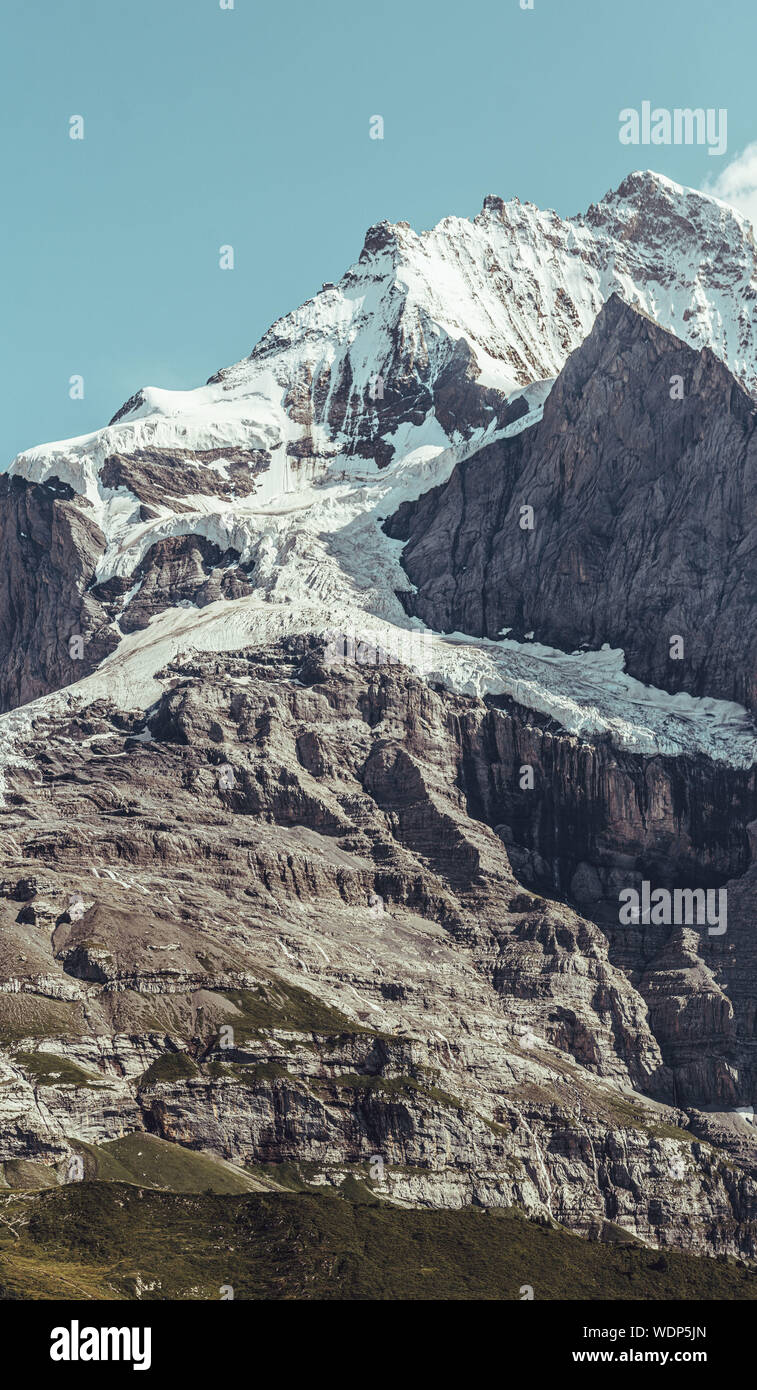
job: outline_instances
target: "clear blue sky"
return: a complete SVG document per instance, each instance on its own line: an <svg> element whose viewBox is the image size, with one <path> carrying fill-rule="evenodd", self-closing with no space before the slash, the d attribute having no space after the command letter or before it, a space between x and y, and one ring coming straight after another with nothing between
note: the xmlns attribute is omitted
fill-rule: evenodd
<svg viewBox="0 0 757 1390"><path fill-rule="evenodd" d="M684 183L700 185L723 167L702 148L629 149L618 142L618 111L647 99L662 106L727 107L730 158L757 137L757 2L751 0L536 0L533 12L512 0L235 0L234 10L221 11L218 0L29 0L3 6L0 78L2 129L3 406L0 469L22 447L95 429L143 384L190 388L249 351L269 324L340 274L358 256L366 227L380 219L407 220L419 231L448 214L474 216L488 192L521 197L566 214L582 210L637 167L653 167ZM218 270L218 247L231 242L235 250L234 272ZM380 113L386 123L384 141L368 139L369 117ZM84 116L85 140L69 140L69 116ZM69 400L69 377L84 376L85 399Z"/></svg>

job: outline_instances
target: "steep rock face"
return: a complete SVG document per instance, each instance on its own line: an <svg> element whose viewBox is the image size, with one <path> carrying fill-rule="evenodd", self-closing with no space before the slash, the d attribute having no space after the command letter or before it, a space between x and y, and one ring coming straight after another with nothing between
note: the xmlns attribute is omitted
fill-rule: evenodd
<svg viewBox="0 0 757 1390"><path fill-rule="evenodd" d="M726 885L728 920L727 930L722 937L713 937L682 926L667 930L655 944L655 931L636 932L617 949L618 930L609 933L611 956L619 965L633 957L639 989L648 1003L650 1023L675 1077L675 1097L678 1103L717 1110L752 1104L757 1090L757 1014L754 985L757 956L754 928L757 910L757 825L750 826L753 859L746 872ZM694 1128L706 1137L712 1133L707 1116L698 1117Z"/></svg>
<svg viewBox="0 0 757 1390"><path fill-rule="evenodd" d="M119 636L109 631L107 614L89 591L106 540L97 525L74 500L74 491L54 478L41 485L30 484L21 478L4 476L0 478L0 545L4 559L0 579L0 709L21 704L79 679L95 667L117 644Z"/></svg>
<svg viewBox="0 0 757 1390"><path fill-rule="evenodd" d="M578 701L569 669L530 670L528 651L409 633L397 595L403 572L378 523L408 498L388 530L405 540L417 608L436 627L496 636L502 625L566 646L617 642L635 673L668 689L720 693L753 703L754 405L731 375L755 383L755 247L747 225L715 200L641 174L578 219L491 198L473 223L453 218L418 236L405 224L371 228L358 264L263 336L251 355L194 392L138 391L103 431L21 455L0 497L11 561L0 605L9 707L80 678L126 637L99 677L0 722L0 1159L67 1180L71 1157L135 1131L254 1166L294 1164L316 1184L357 1176L394 1202L517 1205L591 1234L610 1220L651 1243L756 1255L757 1139L733 1108L755 1101L753 769L739 746L731 764L696 755L644 756L664 721L737 723L736 713L622 686L602 736L588 737L610 665L584 671ZM722 938L684 927L620 927L617 892L647 877L659 885L728 885L728 930ZM326 624L359 643L374 618L384 636L429 637L431 677L351 658L330 665L320 637ZM69 672L55 645L76 620L86 659ZM685 658L665 671L666 635L683 634ZM613 290L684 336L689 346L612 297ZM520 529L520 505L534 505L535 532ZM681 375L685 398L670 398L670 377ZM549 378L563 370L538 424Z"/></svg>
<svg viewBox="0 0 757 1390"><path fill-rule="evenodd" d="M0 539L5 560L0 586L0 709L11 709L83 678L117 647L123 635L146 627L153 616L179 604L204 607L221 599L232 601L251 593L251 580L233 547L224 551L201 535L189 534L157 541L129 574L97 582L97 568L105 549L105 536L90 515L87 502L55 478L45 484L30 484L20 477L0 477Z"/></svg>
<svg viewBox="0 0 757 1390"><path fill-rule="evenodd" d="M460 721L459 736L469 813L488 821L507 845L509 858L520 878L541 891L571 898L603 920L617 920L618 888L637 885L643 877L652 878L658 885L717 884L744 873L751 860L748 826L757 814L757 773L725 768L705 758L644 757L618 751L608 740L579 738L510 701L504 709L493 699L485 716L478 709Z"/></svg>
<svg viewBox="0 0 757 1390"><path fill-rule="evenodd" d="M225 656L198 656L163 671L164 695L147 715L107 705L40 704L7 771L0 900L1 1160L30 1160L65 1180L72 1153L136 1130L252 1165L296 1162L311 1180L338 1183L355 1174L395 1201L448 1206L516 1203L589 1234L608 1220L653 1243L752 1255L757 1203L757 1151L748 1125L710 1108L741 1100L750 1080L754 1022L730 940L686 939L690 967L682 976L675 928L650 960L626 937L624 946L567 905L524 893L512 874L502 837L485 820L480 772L502 724L501 782L512 782L519 753L508 739L506 713L429 686L401 668L325 667L322 644L308 640ZM696 1076L686 1049L688 1019L710 1019L715 1042ZM659 1019L663 1050L648 1020Z"/></svg>
<svg viewBox="0 0 757 1390"><path fill-rule="evenodd" d="M757 708L757 632L753 621L757 592L757 411L752 401L707 348L698 354L614 296L607 302L586 342L572 355L548 398L542 422L513 439L494 444L457 466L447 485L404 507L389 526L389 534L409 539L402 561L418 592L407 603L433 627L496 637L503 628L567 650L607 643L625 650L628 671L640 680L666 690L718 696ZM680 385L685 396L670 398Z"/></svg>
<svg viewBox="0 0 757 1390"><path fill-rule="evenodd" d="M130 576L113 578L94 587L92 592L118 621L121 634L146 628L153 616L177 605L191 603L200 608L224 598L231 600L247 595L253 588L247 574L239 565L239 553L231 548L223 552L204 537L191 534L155 542Z"/></svg>

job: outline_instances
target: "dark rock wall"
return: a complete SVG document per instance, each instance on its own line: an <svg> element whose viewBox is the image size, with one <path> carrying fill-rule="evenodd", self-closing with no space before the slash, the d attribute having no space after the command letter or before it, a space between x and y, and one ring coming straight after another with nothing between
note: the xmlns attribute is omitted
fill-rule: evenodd
<svg viewBox="0 0 757 1390"><path fill-rule="evenodd" d="M567 650L608 644L625 649L628 671L640 680L668 691L722 697L757 709L757 441L755 404L710 350L697 353L613 295L602 310L589 337L569 359L547 401L541 423L512 440L491 445L457 467L446 486L401 509L386 527L390 534L408 540L402 562L418 591L407 603L432 627L495 637L506 627L518 638L533 630L536 640ZM671 638L683 637L683 659L671 655ZM524 507L533 507L533 530L521 525ZM683 399L670 397L680 377Z"/></svg>

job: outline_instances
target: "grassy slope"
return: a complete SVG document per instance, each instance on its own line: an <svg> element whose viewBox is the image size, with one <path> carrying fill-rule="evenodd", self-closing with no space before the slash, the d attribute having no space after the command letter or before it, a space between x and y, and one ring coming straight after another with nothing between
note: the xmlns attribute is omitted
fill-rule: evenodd
<svg viewBox="0 0 757 1390"><path fill-rule="evenodd" d="M151 1187L164 1188L173 1192L201 1193L211 1190L217 1194L234 1195L259 1189L260 1184L241 1169L220 1159L166 1141L146 1133L137 1132L98 1146L80 1145L85 1158L85 1174L104 1181L121 1181ZM87 1154L92 1160L92 1171L88 1173Z"/></svg>
<svg viewBox="0 0 757 1390"><path fill-rule="evenodd" d="M142 1189L120 1182L86 1182L36 1193L8 1196L0 1207L0 1296L6 1299L135 1297L139 1275L143 1298L219 1299L221 1285L232 1285L237 1299L405 1300L428 1299L519 1300L521 1284L532 1285L536 1300L715 1299L757 1299L757 1275L737 1265L672 1253L586 1242L560 1229L538 1227L512 1211L410 1211L323 1193L260 1193L237 1196L188 1195Z"/></svg>

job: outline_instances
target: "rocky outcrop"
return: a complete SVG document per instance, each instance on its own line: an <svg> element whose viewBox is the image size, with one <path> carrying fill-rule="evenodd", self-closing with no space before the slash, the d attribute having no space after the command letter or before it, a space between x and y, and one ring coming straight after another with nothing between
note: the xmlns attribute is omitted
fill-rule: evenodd
<svg viewBox="0 0 757 1390"><path fill-rule="evenodd" d="M479 708L461 721L459 733L469 810L492 825L507 845L509 858L519 878L543 892L568 898L602 920L617 920L618 889L652 878L659 886L716 885L744 873L752 858L748 827L757 815L757 772L734 769L701 756L683 757L641 756L615 749L608 738L581 738L512 701L492 698L483 717Z"/></svg>
<svg viewBox="0 0 757 1390"><path fill-rule="evenodd" d="M199 494L229 499L248 496L256 491L255 479L270 462L270 456L265 449L246 450L236 447L196 450L184 449L139 449L128 455L113 453L105 459L101 472L102 483L109 488L127 488L148 509L170 502L172 509L178 513L191 509L184 498ZM121 417L139 406L141 397L136 396L127 403L110 424L116 424Z"/></svg>
<svg viewBox="0 0 757 1390"><path fill-rule="evenodd" d="M153 616L179 604L191 603L200 608L223 598L234 600L251 592L252 584L244 568L239 566L239 553L231 548L224 552L204 537L190 534L155 542L130 576L113 578L94 587L92 592L118 621L122 634L146 628Z"/></svg>
<svg viewBox="0 0 757 1390"><path fill-rule="evenodd" d="M306 363L286 393L285 404L292 419L306 430L303 439L296 442L297 471L305 477L324 477L330 458L340 451L315 442L318 428L326 427L329 437L346 441L349 454L374 461L380 469L389 465L395 457L395 446L389 440L403 426L421 426L432 411L448 437L465 436L496 423L504 428L529 411L524 397L480 384L478 363L470 344L462 337L448 342L431 353L428 344L437 336L427 315L415 310L412 327L404 322L394 327L387 342L386 359L366 383L355 380L351 358L347 355L333 367L324 366L317 373ZM263 361L270 350L266 338L251 356L251 362Z"/></svg>
<svg viewBox="0 0 757 1390"><path fill-rule="evenodd" d="M232 601L251 593L253 582L236 549L224 551L201 535L172 536L152 544L133 571L98 583L96 570L105 548L105 537L89 514L89 502L57 479L39 485L7 476L0 478L0 539L5 560L0 584L0 709L9 710L83 678L117 647L123 635L146 627L153 616L179 604L193 604L200 608L222 599Z"/></svg>
<svg viewBox="0 0 757 1390"><path fill-rule="evenodd" d="M403 507L388 526L389 535L408 540L402 561L416 590L407 605L433 627L495 637L505 630L566 650L609 644L624 649L628 672L647 683L672 692L724 697L757 709L757 638L753 621L757 501L757 407L709 349L696 352L615 296L606 303L586 341L572 355L549 396L541 423L513 438L493 444L457 466L448 484Z"/></svg>
<svg viewBox="0 0 757 1390"><path fill-rule="evenodd" d="M109 629L108 615L90 592L98 560L104 549L105 538L71 488L55 479L39 485L8 475L0 477L0 545L4 559L0 579L0 709L9 709L81 678L94 668L118 644L119 636Z"/></svg>

